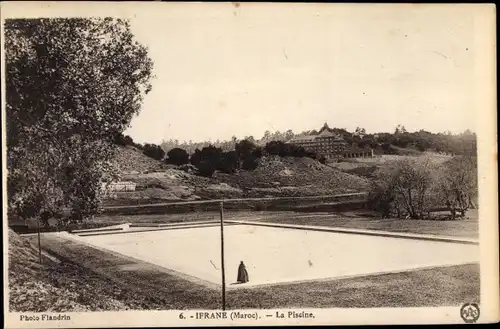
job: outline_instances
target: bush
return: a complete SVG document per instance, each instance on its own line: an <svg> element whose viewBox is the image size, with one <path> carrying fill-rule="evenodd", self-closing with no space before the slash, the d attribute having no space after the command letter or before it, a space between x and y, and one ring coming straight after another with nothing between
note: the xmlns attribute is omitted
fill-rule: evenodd
<svg viewBox="0 0 500 329"><path fill-rule="evenodd" d="M235 145L235 151L239 159L243 159L250 154L256 149L256 145L252 142L248 140L244 139L246 140L242 140Z"/></svg>
<svg viewBox="0 0 500 329"><path fill-rule="evenodd" d="M243 162L242 165L242 169L247 170L254 170L258 167L258 163L256 158L252 156L248 156Z"/></svg>
<svg viewBox="0 0 500 329"><path fill-rule="evenodd" d="M164 150L161 147L161 146L153 144L145 144L143 147L143 153L147 156L157 160L162 160L165 154Z"/></svg>
<svg viewBox="0 0 500 329"><path fill-rule="evenodd" d="M257 147L252 151L252 155L256 158L261 158L263 155L263 151L261 147Z"/></svg>
<svg viewBox="0 0 500 329"><path fill-rule="evenodd" d="M271 155L277 155L284 156L282 155L284 152L284 145L286 144L281 141L271 141L266 144L264 148L267 153Z"/></svg>
<svg viewBox="0 0 500 329"><path fill-rule="evenodd" d="M309 157L313 159L317 159L321 158L315 153L306 150L301 146L285 143L281 141L271 141L265 145L265 150L268 154L273 155L277 155L283 157Z"/></svg>
<svg viewBox="0 0 500 329"><path fill-rule="evenodd" d="M414 219L422 219L429 210L432 205L433 201L432 185L435 180L434 174L435 169L428 159L406 159L394 162L393 164L376 171L376 176L372 181L372 187L369 194L369 206L374 210L379 212L384 216L389 216L393 214L399 218L408 217Z"/></svg>
<svg viewBox="0 0 500 329"><path fill-rule="evenodd" d="M238 157L236 151L230 151L222 154L222 158L219 162L219 165L217 169L218 169L226 173L234 173L236 170L238 166Z"/></svg>
<svg viewBox="0 0 500 329"><path fill-rule="evenodd" d="M200 150L198 149L196 149L194 153L191 155L190 159L190 163L196 167L198 167L200 163L202 160L202 155Z"/></svg>
<svg viewBox="0 0 500 329"><path fill-rule="evenodd" d="M198 168L199 174L202 176L211 178L213 175L216 169L216 168L211 161L205 160L204 160L200 162L197 168Z"/></svg>
<svg viewBox="0 0 500 329"><path fill-rule="evenodd" d="M118 145L125 146L131 145L133 146L135 145L133 140L130 136L126 135L124 137L123 133L120 133L116 135L114 139L114 143Z"/></svg>
<svg viewBox="0 0 500 329"><path fill-rule="evenodd" d="M167 162L173 164L177 165L181 165L188 164L189 162L189 157L188 152L183 149L179 148L175 148L170 150L167 154L168 157Z"/></svg>

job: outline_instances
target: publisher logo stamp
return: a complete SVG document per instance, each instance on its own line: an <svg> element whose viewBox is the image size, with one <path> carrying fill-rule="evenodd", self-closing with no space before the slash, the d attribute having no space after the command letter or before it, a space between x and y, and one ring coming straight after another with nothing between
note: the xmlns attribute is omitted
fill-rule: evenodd
<svg viewBox="0 0 500 329"><path fill-rule="evenodd" d="M475 303L466 303L461 307L460 314L465 323L475 323L478 319L480 315L480 311L479 306Z"/></svg>

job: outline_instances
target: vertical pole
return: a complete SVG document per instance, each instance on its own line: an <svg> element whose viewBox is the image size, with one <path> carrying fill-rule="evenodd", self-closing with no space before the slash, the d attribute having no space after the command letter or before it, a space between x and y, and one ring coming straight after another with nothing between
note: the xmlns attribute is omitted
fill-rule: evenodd
<svg viewBox="0 0 500 329"><path fill-rule="evenodd" d="M40 228L40 221L38 218L37 223L37 230L38 240L39 256L39 263L42 264L42 258L41 249L41 245Z"/></svg>
<svg viewBox="0 0 500 329"><path fill-rule="evenodd" d="M222 309L224 312L226 307L225 294L225 275L224 254L224 234L223 229L224 225L223 212L223 203L221 200L220 205L220 215L221 235L221 263L222 283Z"/></svg>

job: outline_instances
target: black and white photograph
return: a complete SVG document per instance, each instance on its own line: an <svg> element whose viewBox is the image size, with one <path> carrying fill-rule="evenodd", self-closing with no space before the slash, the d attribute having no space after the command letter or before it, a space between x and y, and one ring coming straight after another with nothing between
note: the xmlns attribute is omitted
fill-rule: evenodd
<svg viewBox="0 0 500 329"><path fill-rule="evenodd" d="M5 327L14 328L294 325L484 323L499 321L496 92L496 21L494 4L449 4L202 3L152 2L2 2L2 134L4 289Z"/></svg>

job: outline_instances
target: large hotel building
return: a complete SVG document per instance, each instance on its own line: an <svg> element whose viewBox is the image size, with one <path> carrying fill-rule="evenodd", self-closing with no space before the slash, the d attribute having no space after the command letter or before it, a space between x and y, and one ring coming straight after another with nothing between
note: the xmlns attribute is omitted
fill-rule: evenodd
<svg viewBox="0 0 500 329"><path fill-rule="evenodd" d="M373 157L373 149L362 149L358 147L351 146L345 141L341 135L332 133L326 122L317 135L299 136L295 137L288 141L287 143L293 144L304 147L305 150L312 151L323 156L327 159L352 158L367 157Z"/></svg>

